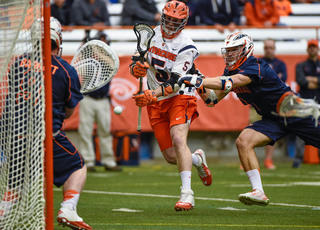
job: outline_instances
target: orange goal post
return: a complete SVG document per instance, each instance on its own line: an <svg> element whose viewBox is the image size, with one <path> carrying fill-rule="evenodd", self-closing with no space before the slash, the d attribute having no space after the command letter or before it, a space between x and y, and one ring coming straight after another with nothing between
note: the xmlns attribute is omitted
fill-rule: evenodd
<svg viewBox="0 0 320 230"><path fill-rule="evenodd" d="M0 229L53 229L53 165L52 142L52 103L51 80L51 52L50 29L50 0L0 0L0 7L0 140Z"/></svg>

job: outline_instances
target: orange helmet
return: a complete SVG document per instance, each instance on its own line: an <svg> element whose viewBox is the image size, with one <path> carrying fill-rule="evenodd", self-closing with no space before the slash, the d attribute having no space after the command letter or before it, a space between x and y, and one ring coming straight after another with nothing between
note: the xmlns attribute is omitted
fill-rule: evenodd
<svg viewBox="0 0 320 230"><path fill-rule="evenodd" d="M161 31L164 38L171 39L177 36L184 28L187 22L189 15L189 9L183 2L172 0L174 1L167 2L162 11L161 22Z"/></svg>

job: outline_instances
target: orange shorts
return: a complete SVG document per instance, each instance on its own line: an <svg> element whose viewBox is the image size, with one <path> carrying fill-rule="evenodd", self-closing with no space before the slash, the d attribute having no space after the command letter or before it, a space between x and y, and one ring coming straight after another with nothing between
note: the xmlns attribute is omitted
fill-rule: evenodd
<svg viewBox="0 0 320 230"><path fill-rule="evenodd" d="M161 151L163 151L173 146L170 133L170 128L175 125L187 123L190 119L191 123L199 115L197 111L196 97L189 96L183 95L178 95L171 98L160 101L147 107L149 118L150 125L153 129L154 133Z"/></svg>

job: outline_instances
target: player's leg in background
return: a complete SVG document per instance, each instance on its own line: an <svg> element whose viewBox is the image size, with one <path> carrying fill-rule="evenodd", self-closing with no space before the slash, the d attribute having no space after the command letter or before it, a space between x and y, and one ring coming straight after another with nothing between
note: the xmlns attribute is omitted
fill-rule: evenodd
<svg viewBox="0 0 320 230"><path fill-rule="evenodd" d="M101 161L102 165L104 166L106 170L115 171L122 171L122 168L118 166L116 161L115 158L113 150L113 144L111 130L111 120L110 101L107 97L103 99L99 100L96 105L97 107L96 118L97 130L97 134L99 138Z"/></svg>
<svg viewBox="0 0 320 230"><path fill-rule="evenodd" d="M273 162L273 155L275 150L275 146L268 145L266 146L265 147L265 154L264 167L267 169L276 169L276 167Z"/></svg>
<svg viewBox="0 0 320 230"><path fill-rule="evenodd" d="M79 125L78 132L80 137L79 144L78 148L87 166L89 172L91 171L95 171L95 155L93 142L92 135L93 132L95 115L96 107L97 100L88 96L84 96L83 100L80 101L79 106Z"/></svg>
<svg viewBox="0 0 320 230"><path fill-rule="evenodd" d="M305 144L303 140L297 136L295 138L295 153L292 165L293 168L299 168L301 165L303 161L305 148Z"/></svg>

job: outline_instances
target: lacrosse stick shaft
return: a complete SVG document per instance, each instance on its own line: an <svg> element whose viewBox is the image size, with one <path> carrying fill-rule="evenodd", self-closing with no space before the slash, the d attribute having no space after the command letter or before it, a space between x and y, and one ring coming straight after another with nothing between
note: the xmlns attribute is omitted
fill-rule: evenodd
<svg viewBox="0 0 320 230"><path fill-rule="evenodd" d="M184 94L184 90L186 86L185 83L183 83L180 88L179 90L179 94L182 95Z"/></svg>
<svg viewBox="0 0 320 230"><path fill-rule="evenodd" d="M150 47L150 43L152 38L155 34L154 30L147 24L143 23L136 23L133 29L137 37L137 49L140 55L140 61L143 65L144 61L144 57L146 53L149 49ZM141 132L141 106L140 108L139 106L137 131ZM142 88L143 81L142 77L140 77L139 93L143 93Z"/></svg>
<svg viewBox="0 0 320 230"><path fill-rule="evenodd" d="M138 114L138 118L137 131L140 132L141 130L141 117L142 109L143 108L139 107ZM142 89L143 79L144 78L140 77L139 88L139 93L142 93Z"/></svg>

